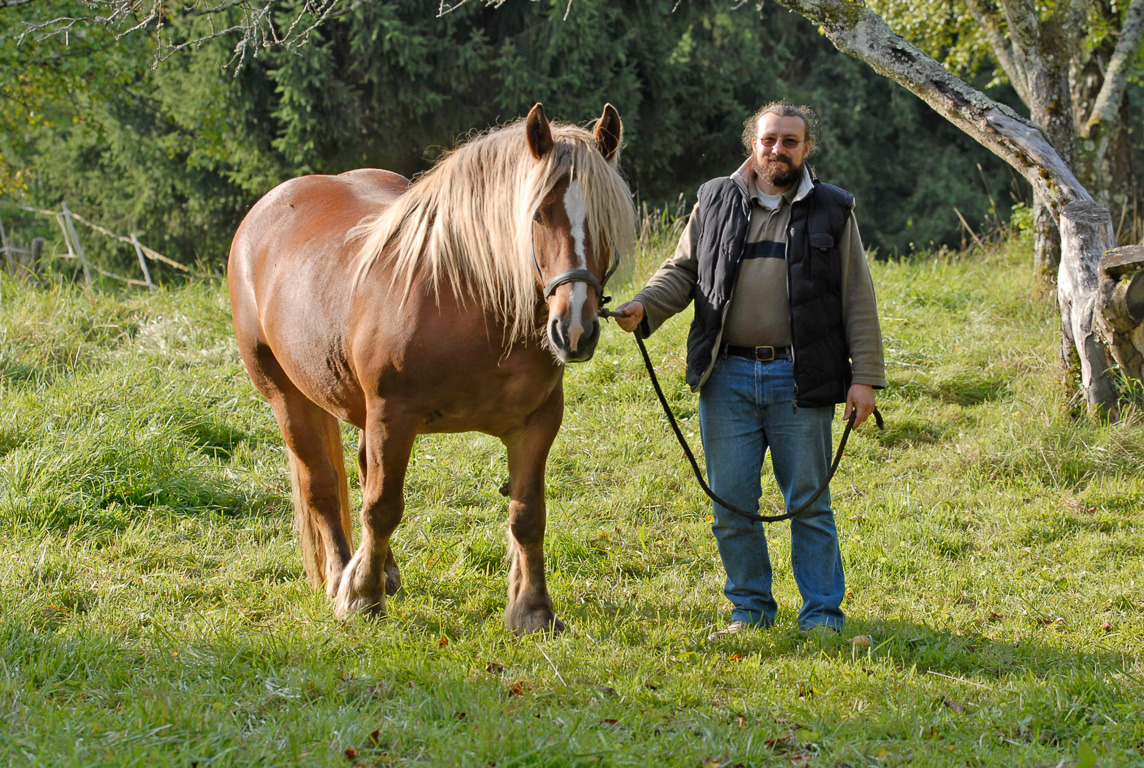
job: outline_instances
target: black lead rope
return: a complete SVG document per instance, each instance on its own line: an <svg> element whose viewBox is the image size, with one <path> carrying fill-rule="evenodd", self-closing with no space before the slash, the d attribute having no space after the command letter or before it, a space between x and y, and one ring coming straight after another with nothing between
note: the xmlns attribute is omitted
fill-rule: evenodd
<svg viewBox="0 0 1144 768"><path fill-rule="evenodd" d="M704 478L693 453L679 427L659 382L642 338L637 329L634 335L655 392L679 443L685 454L702 489L711 500L743 518L755 522L776 522L786 520L800 514L812 505L826 490L838 467L849 436L854 426L857 414L856 409L851 411L827 477L811 498L797 508L778 515L764 516L743 510L718 497L710 488ZM884 429L884 419L876 407L873 413L878 429Z"/></svg>

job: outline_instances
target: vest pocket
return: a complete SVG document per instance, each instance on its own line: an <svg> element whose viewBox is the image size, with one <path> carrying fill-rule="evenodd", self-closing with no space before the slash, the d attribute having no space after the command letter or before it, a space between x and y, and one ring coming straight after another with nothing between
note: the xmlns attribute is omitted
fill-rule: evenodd
<svg viewBox="0 0 1144 768"><path fill-rule="evenodd" d="M834 239L830 234L824 233L811 233L809 237L810 246L815 249L824 251L832 248L835 243Z"/></svg>

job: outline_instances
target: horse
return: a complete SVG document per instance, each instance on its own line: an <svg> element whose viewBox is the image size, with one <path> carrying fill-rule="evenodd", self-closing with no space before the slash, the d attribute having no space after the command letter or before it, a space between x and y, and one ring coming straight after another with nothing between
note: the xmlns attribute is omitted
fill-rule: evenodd
<svg viewBox="0 0 1144 768"><path fill-rule="evenodd" d="M562 631L546 583L543 548L546 519L544 476L548 453L563 420L563 366L591 359L599 338L604 283L635 239L635 213L629 188L617 170L623 122L609 103L591 130L549 121L538 102L524 119L474 137L448 152L416 181L379 168L301 177L284 182L257 202L238 227L229 253L228 285L238 349L254 386L268 400L287 449L294 517L306 578L330 599L335 616L385 614L386 597L400 589L400 571L390 541L404 513L404 481L417 434L479 431L499 438L505 447L509 474L509 571L505 624L518 634ZM339 420L360 429L358 456L362 494L360 542L355 551Z"/></svg>

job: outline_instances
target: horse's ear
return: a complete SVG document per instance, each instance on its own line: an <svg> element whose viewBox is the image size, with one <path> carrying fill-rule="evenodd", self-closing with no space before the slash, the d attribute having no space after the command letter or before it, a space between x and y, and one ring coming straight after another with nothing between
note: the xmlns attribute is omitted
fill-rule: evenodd
<svg viewBox="0 0 1144 768"><path fill-rule="evenodd" d="M622 123L619 114L615 107L609 103L604 106L603 112L595 127L595 140L600 151L607 161L614 163L618 155L623 133Z"/></svg>
<svg viewBox="0 0 1144 768"><path fill-rule="evenodd" d="M539 160L553 148L554 144L549 123L542 105L538 101L530 111L526 119L526 136L529 149L534 158Z"/></svg>

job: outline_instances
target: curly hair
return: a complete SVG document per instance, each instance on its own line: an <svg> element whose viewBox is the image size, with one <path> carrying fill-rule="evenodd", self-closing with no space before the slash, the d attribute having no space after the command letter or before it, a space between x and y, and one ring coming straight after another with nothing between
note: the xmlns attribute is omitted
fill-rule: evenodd
<svg viewBox="0 0 1144 768"><path fill-rule="evenodd" d="M764 114L772 113L782 117L797 117L803 120L806 130L806 140L811 144L811 154L818 147L819 125L817 116L811 107L803 105L797 106L781 100L768 103L762 107L745 121L742 137L743 143L749 154L753 151L752 141L755 137L759 121Z"/></svg>

